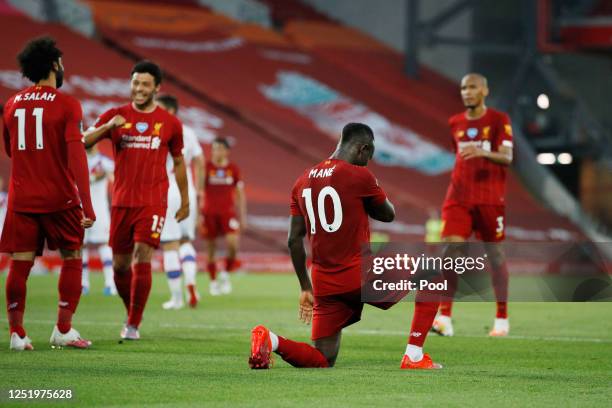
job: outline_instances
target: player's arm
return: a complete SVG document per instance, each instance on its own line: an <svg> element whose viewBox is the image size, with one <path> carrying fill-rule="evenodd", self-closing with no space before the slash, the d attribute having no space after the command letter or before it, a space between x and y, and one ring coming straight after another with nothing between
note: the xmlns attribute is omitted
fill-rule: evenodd
<svg viewBox="0 0 612 408"><path fill-rule="evenodd" d="M84 140L86 148L89 148L97 143L102 139L108 136L110 131L116 128L124 125L126 121L124 117L120 115L115 115L108 121L104 123L100 124L96 127L95 125L84 132L83 133Z"/></svg>
<svg viewBox="0 0 612 408"><path fill-rule="evenodd" d="M195 179L194 183L197 195L197 204L196 208L200 208L202 201L204 188L205 176L204 178L205 166L205 158L204 153L196 156L192 159L192 163L194 171Z"/></svg>
<svg viewBox="0 0 612 408"><path fill-rule="evenodd" d="M485 150L481 148L470 146L464 149L460 152L461 156L465 161L473 158L482 157L497 164L504 165L511 165L513 158L513 134L510 119L507 114L502 114L497 123L496 131L492 140L493 149Z"/></svg>
<svg viewBox="0 0 612 408"><path fill-rule="evenodd" d="M467 160L480 157L487 159L495 163L503 165L511 165L513 158L513 154L512 147L502 145L499 147L497 152L488 151L476 146L468 146L461 150L460 154L463 159Z"/></svg>
<svg viewBox="0 0 612 408"><path fill-rule="evenodd" d="M75 179L76 184L83 209L84 217L80 222L85 229L91 227L96 219L91 200L89 177L89 171L86 153L83 144L81 130L82 113L80 104L74 100L74 106L68 110L64 136L66 141L68 157L68 166Z"/></svg>
<svg viewBox="0 0 612 408"><path fill-rule="evenodd" d="M243 231L247 226L247 207L246 196L244 188L244 182L240 181L236 186L236 190L238 207L240 216L240 227Z"/></svg>
<svg viewBox="0 0 612 408"><path fill-rule="evenodd" d="M290 222L288 240L288 245L293 266L300 284L301 292L299 302L299 317L304 323L309 324L312 319L313 300L312 285L306 266L306 251L304 245L304 238L306 235L306 224L303 215L291 215Z"/></svg>
<svg viewBox="0 0 612 408"><path fill-rule="evenodd" d="M185 164L184 159L182 155L173 156L173 160L174 170L176 180L181 196L181 206L177 212L175 216L176 220L179 222L185 219L189 216L189 205L188 184Z"/></svg>
<svg viewBox="0 0 612 408"><path fill-rule="evenodd" d="M392 222L395 218L395 211L394 206L387 197L383 202L376 203L374 199L366 200L365 205L366 211L369 216L374 219L378 221L385 222Z"/></svg>
<svg viewBox="0 0 612 408"><path fill-rule="evenodd" d="M3 134L5 150L7 156L11 157L10 135L9 131L4 122L3 120Z"/></svg>

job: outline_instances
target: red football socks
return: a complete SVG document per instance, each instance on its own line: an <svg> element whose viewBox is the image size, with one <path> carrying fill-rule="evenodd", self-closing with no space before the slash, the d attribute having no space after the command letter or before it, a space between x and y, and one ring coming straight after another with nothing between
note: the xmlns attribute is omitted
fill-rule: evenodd
<svg viewBox="0 0 612 408"><path fill-rule="evenodd" d="M438 302L421 302L417 300L415 303L415 309L408 343L415 346L422 347L433 324L438 308Z"/></svg>
<svg viewBox="0 0 612 408"><path fill-rule="evenodd" d="M453 302L447 301L443 301L445 302L440 302L440 314L449 317L453 316L452 315L452 310Z"/></svg>
<svg viewBox="0 0 612 408"><path fill-rule="evenodd" d="M135 327L139 326L141 322L143 313L146 305L151 288L152 282L151 265L150 261L145 263L138 263L134 264L133 268L131 290L131 300L128 318L128 325Z"/></svg>
<svg viewBox="0 0 612 408"><path fill-rule="evenodd" d="M131 267L124 271L114 268L114 278L115 284L117 291L123 302L127 312L129 312L130 305L131 301L131 288L132 274Z"/></svg>
<svg viewBox="0 0 612 408"><path fill-rule="evenodd" d="M217 271L216 268L216 263L214 262L208 262L207 265L207 271L210 277L210 280L215 280L216 278Z"/></svg>
<svg viewBox="0 0 612 408"><path fill-rule="evenodd" d="M6 284L6 297L8 320L10 329L10 333L16 333L23 338L26 334L23 325L23 317L25 308L26 292L26 283L33 263L32 261L12 260L11 262Z"/></svg>
<svg viewBox="0 0 612 408"><path fill-rule="evenodd" d="M226 269L224 269L228 272L232 272L235 268L235 264L236 262L235 258L226 258L225 262L226 264Z"/></svg>
<svg viewBox="0 0 612 408"><path fill-rule="evenodd" d="M57 322L58 329L62 333L67 333L71 328L72 317L79 303L82 287L81 283L82 265L82 259L64 259L60 274L58 287L59 291L59 304Z"/></svg>
<svg viewBox="0 0 612 408"><path fill-rule="evenodd" d="M297 342L278 336L279 342L276 353L280 355L283 360L295 367L308 368L326 368L329 366L327 360L319 350L309 344L301 342Z"/></svg>
<svg viewBox="0 0 612 408"><path fill-rule="evenodd" d="M507 305L508 293L509 275L506 263L504 262L498 265L492 265L492 271L491 278L497 302L497 309L496 318L507 318Z"/></svg>

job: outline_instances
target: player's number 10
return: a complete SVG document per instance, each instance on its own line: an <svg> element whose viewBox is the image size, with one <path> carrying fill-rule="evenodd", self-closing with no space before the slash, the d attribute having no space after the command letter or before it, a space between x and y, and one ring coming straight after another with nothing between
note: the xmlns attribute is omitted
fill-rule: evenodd
<svg viewBox="0 0 612 408"><path fill-rule="evenodd" d="M15 110L14 116L18 118L18 146L18 150L26 150L25 129L26 110L24 108L20 108ZM43 141L43 108L34 108L32 114L35 118L36 144L36 149L40 150L44 148Z"/></svg>
<svg viewBox="0 0 612 408"><path fill-rule="evenodd" d="M337 192L332 186L325 186L319 193L317 200L317 210L320 224L324 231L329 232L334 232L338 230L342 224L343 216L341 201ZM316 219L312 199L312 188L307 188L302 191L302 196L305 200L305 203L310 226L310 234L316 234ZM325 209L325 199L329 196L332 200L334 213L332 222L328 224Z"/></svg>

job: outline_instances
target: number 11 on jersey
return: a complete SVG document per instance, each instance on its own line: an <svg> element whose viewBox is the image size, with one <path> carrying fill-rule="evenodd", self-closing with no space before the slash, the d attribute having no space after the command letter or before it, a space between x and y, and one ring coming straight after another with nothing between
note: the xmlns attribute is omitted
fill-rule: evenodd
<svg viewBox="0 0 612 408"><path fill-rule="evenodd" d="M17 139L18 150L26 150L26 144L25 135L26 131L25 127L26 113L26 109L21 108L15 110L14 115L18 121L17 125L18 131L18 141ZM44 149L43 140L43 108L38 108L34 108L32 114L35 118L35 126L36 148L38 150Z"/></svg>

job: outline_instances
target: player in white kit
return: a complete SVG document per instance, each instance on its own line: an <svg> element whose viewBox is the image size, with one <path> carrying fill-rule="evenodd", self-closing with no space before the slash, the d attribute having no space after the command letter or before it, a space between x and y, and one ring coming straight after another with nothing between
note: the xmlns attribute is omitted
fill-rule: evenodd
<svg viewBox="0 0 612 408"><path fill-rule="evenodd" d="M117 294L113 276L112 251L108 244L110 229L109 193L109 182L113 182L114 163L110 158L100 153L95 145L87 151L87 155L90 179L90 188L93 207L96 215L96 224L85 231L84 243L82 251L83 270L82 277L83 294L88 294L90 289L89 268L89 258L90 250L96 250L101 260L104 277L104 295L108 296Z"/></svg>
<svg viewBox="0 0 612 408"><path fill-rule="evenodd" d="M180 275L184 274L185 285L189 298L188 303L190 307L196 307L199 300L199 295L196 289L196 274L197 270L196 251L191 242L195 239L198 213L198 200L196 186L200 188L203 182L204 162L204 154L196 134L190 127L183 125L183 138L184 144L183 155L187 169L190 209L189 217L178 224L172 215L177 211L180 205L180 194L173 171L172 162L169 157L167 168L169 181L167 214L161 237L163 252L163 266L166 274L171 295L171 299L163 304L165 310L184 308L184 301ZM178 110L178 102L176 98L170 95L161 95L156 100L160 107L175 115Z"/></svg>

